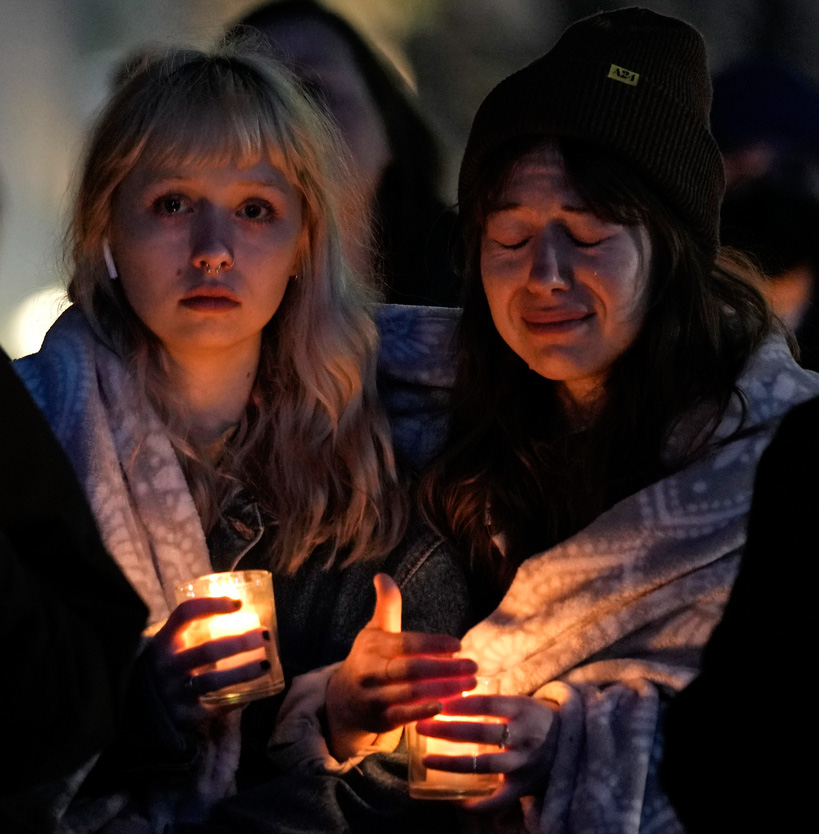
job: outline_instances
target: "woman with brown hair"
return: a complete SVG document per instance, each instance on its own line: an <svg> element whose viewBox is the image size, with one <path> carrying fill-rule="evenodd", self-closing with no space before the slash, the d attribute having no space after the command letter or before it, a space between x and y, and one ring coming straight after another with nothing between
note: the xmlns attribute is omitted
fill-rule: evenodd
<svg viewBox="0 0 819 834"><path fill-rule="evenodd" d="M549 53L498 84L478 110L462 163L459 187L465 302L457 336L457 368L449 443L421 483L426 516L464 556L482 621L465 636L462 651L499 682L501 695L474 696L458 703L457 714L489 715L495 723L419 721L421 734L498 745L496 752L473 756L427 755L430 769L504 774L496 794L466 804L474 812L503 811L510 825L543 832L681 830L656 780L665 705L698 671L700 651L723 610L742 551L756 463L786 411L819 392L819 377L798 367L774 326L751 269L719 245L718 224L724 181L720 156L708 127L710 85L702 39L688 24L647 10L627 9L589 17L570 26ZM361 700L363 680L395 668L398 662L360 646L345 660L326 692L329 719ZM405 332L420 331L424 314L407 311ZM373 721L390 715L390 703L373 707Z"/></svg>

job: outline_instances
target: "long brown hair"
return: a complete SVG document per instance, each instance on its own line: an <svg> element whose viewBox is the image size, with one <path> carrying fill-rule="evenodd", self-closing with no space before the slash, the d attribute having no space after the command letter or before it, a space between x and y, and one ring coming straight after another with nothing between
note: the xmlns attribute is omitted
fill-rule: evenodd
<svg viewBox="0 0 819 834"><path fill-rule="evenodd" d="M429 521L452 540L486 582L505 584L521 560L572 535L620 499L683 465L702 452L735 390L735 382L747 359L772 325L770 313L749 266L724 250L715 261L697 244L697 239L664 201L621 158L579 140L550 140L540 136L512 142L498 152L459 207L466 297L459 333L458 372L454 396L450 446L424 477L420 493L422 508ZM591 428L573 434L557 401L555 383L536 374L505 343L493 325L480 274L480 242L486 219L519 159L532 150L557 146L568 177L592 212L615 223L646 225L654 250L647 315L636 340L611 367L605 382L601 407ZM700 405L698 430L668 444L681 419ZM506 559L502 562L491 537L500 532L505 538Z"/></svg>

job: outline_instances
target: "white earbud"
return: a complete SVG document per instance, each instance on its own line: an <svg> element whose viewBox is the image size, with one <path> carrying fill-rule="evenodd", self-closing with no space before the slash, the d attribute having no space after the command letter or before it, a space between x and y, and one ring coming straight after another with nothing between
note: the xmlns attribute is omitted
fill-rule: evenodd
<svg viewBox="0 0 819 834"><path fill-rule="evenodd" d="M108 239L104 237L102 244L103 255L109 276L111 280L115 280L119 277L118 273L109 244Z"/></svg>

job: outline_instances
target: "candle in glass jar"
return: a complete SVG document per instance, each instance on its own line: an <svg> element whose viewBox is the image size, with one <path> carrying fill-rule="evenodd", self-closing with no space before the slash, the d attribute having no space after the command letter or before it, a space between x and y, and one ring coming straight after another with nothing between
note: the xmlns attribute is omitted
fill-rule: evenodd
<svg viewBox="0 0 819 834"><path fill-rule="evenodd" d="M215 639L241 635L254 630L263 629L269 632L271 639L262 647L223 658L199 671L226 671L249 663L270 664L266 673L252 680L234 684L212 692L205 692L199 699L210 704L241 703L274 694L285 686L277 648L277 627L271 575L268 571L241 571L208 575L176 587L176 599L178 603L197 597L230 597L242 602L241 608L237 611L224 614L216 614L189 622L179 635L182 645L185 650Z"/></svg>
<svg viewBox="0 0 819 834"><path fill-rule="evenodd" d="M471 757L497 751L497 746L493 744L455 741L421 735L413 723L407 726L407 741L409 765L409 792L411 797L421 799L462 799L489 795L498 788L502 780L500 773L455 772L428 768L422 762L429 755L466 756ZM501 723L501 719L494 716L463 716L439 714L433 717L432 722ZM480 677L476 688L470 692L464 692L463 696L494 693L498 691L498 681Z"/></svg>

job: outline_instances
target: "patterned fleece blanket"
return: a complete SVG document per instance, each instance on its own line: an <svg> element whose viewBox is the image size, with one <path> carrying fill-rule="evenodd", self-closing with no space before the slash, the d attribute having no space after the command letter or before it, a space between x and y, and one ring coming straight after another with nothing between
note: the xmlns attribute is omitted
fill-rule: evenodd
<svg viewBox="0 0 819 834"><path fill-rule="evenodd" d="M756 465L783 415L794 405L819 394L819 376L796 366L783 340L773 337L758 351L739 381L748 406L743 433L731 438L742 413L736 400L719 429L713 449L690 467L625 499L571 539L526 561L498 609L465 637L464 651L478 660L484 673L500 677L502 692L549 698L562 704L559 739L549 782L526 808L526 827L539 833L679 831L679 826L656 781L664 703L697 673L700 651L721 614L740 558ZM51 331L39 353L16 366L70 456L90 499L107 545L158 621L168 614L169 592L174 583L210 570L201 526L178 464L156 418L138 407L127 375L117 359L95 342L81 314L69 309ZM397 446L406 458L420 466L434 454L444 437L446 398L452 383L451 345L456 311L387 306L380 311L382 392L393 422ZM150 454L133 457L138 443L146 444Z"/></svg>
<svg viewBox="0 0 819 834"><path fill-rule="evenodd" d="M96 340L82 312L70 307L50 329L39 352L15 362L15 368L44 414L69 457L88 498L105 545L150 610L149 625L160 625L174 606L173 588L180 583L213 571L199 517L179 462L156 414L146 407L121 360ZM86 774L78 773L61 788L52 813L61 820L61 831L95 831L112 818L127 816L132 831L163 831L166 823L181 816L193 819L202 818L211 804L231 791L239 754L239 712L212 721L208 732L201 734L199 763L189 792L160 792L147 798L140 811L133 811L132 797L125 792L92 802L67 804Z"/></svg>
<svg viewBox="0 0 819 834"><path fill-rule="evenodd" d="M525 808L525 828L543 834L632 834L683 830L658 786L656 772L662 746L662 716L667 699L697 675L701 650L722 614L743 548L756 464L787 410L819 393L819 375L799 368L781 337L771 337L750 361L738 383L746 398L744 420L742 403L735 397L707 453L687 468L626 498L569 540L524 562L497 610L464 637L463 653L478 660L483 674L499 677L502 693L547 698L560 704L559 737L549 782ZM434 393L451 385L451 364L448 360L454 316L401 308L386 308L382 313L382 369L399 382L405 397L404 424L397 435L409 455L428 456L431 445L412 445L423 424L422 387L431 386ZM434 395L434 418L440 412ZM742 421L743 431L733 436Z"/></svg>

